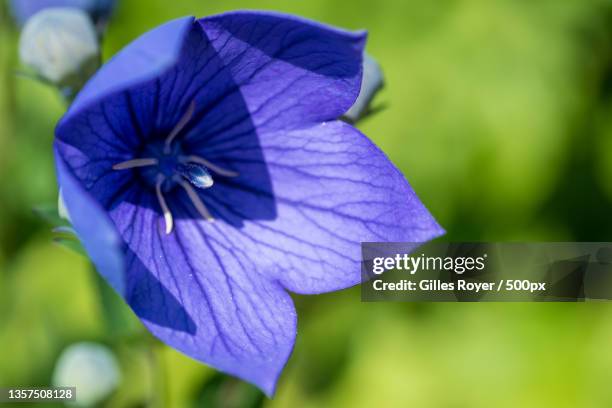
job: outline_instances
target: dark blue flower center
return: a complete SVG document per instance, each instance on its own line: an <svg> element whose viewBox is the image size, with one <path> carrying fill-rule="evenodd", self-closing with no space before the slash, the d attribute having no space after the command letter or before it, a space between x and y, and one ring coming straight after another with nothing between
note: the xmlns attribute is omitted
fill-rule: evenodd
<svg viewBox="0 0 612 408"><path fill-rule="evenodd" d="M209 169L224 177L237 177L238 173L223 168L197 155L186 154L181 145L180 139L177 139L193 115L195 108L195 102L192 102L183 116L165 139L148 142L136 158L113 165L113 170L123 170L134 169L144 184L154 190L166 223L166 233L168 234L172 231L174 224L172 213L164 195L169 192L177 186L182 188L197 211L205 219L212 222L213 218L198 193L193 187L203 190L212 187L214 183Z"/></svg>
<svg viewBox="0 0 612 408"><path fill-rule="evenodd" d="M154 189L160 178L163 178L162 190L165 192L172 190L175 186L183 180L186 180L196 187L202 189L210 188L213 184L213 178L205 165L191 162L190 157L183 150L179 142L174 142L168 148L165 142L160 140L152 142L146 145L142 152L141 156L157 160L157 164L138 168L138 173L147 186Z"/></svg>
<svg viewBox="0 0 612 408"><path fill-rule="evenodd" d="M171 147L170 152L165 152L163 140L159 140L146 145L141 155L143 157L149 157L158 160L158 164L151 166L139 168L139 172L146 184L154 188L160 175L164 176L167 182L163 190L167 190L175 185L171 181L176 173L176 169L179 163L182 150L179 143L174 143Z"/></svg>

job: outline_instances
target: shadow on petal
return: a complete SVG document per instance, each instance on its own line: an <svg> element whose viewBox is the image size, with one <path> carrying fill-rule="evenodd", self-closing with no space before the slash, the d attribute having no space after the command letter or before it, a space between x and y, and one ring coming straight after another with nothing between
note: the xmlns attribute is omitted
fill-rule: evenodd
<svg viewBox="0 0 612 408"><path fill-rule="evenodd" d="M195 335L197 331L197 326L192 318L181 303L152 273L138 258L133 252L128 250L126 257L132 260L132 264L130 270L131 282L137 282L138 284L131 288L126 300L138 317L159 326L186 333L191 335Z"/></svg>

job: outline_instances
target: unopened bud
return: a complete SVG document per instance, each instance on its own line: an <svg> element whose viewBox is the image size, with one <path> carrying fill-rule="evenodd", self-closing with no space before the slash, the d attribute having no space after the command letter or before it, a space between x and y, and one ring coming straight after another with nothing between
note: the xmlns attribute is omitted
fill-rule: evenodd
<svg viewBox="0 0 612 408"><path fill-rule="evenodd" d="M378 63L370 56L366 53L364 53L363 64L363 77L359 96L353 105L344 116L349 121L354 123L366 115L370 109L371 102L379 91L383 88L384 83L384 79L382 71Z"/></svg>
<svg viewBox="0 0 612 408"><path fill-rule="evenodd" d="M72 222L62 194L62 190L60 187L58 195L58 213L59 217L70 222Z"/></svg>
<svg viewBox="0 0 612 408"><path fill-rule="evenodd" d="M96 31L88 15L79 9L71 8L48 8L41 11L28 20L21 34L19 46L19 52L22 62L32 68L40 78L70 92L77 92L98 68L99 64L99 46Z"/></svg>
<svg viewBox="0 0 612 408"><path fill-rule="evenodd" d="M114 355L107 347L100 344L88 342L82 342L70 345L61 354L56 364L53 375L53 385L57 387L76 387L76 405L83 406L93 406L107 398L118 386L120 379L120 373L117 361Z"/></svg>

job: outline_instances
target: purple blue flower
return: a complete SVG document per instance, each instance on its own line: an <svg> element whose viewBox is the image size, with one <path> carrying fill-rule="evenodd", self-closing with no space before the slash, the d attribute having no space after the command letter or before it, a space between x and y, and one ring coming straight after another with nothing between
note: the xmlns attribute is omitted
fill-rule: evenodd
<svg viewBox="0 0 612 408"><path fill-rule="evenodd" d="M260 12L234 12L196 20L192 16L172 21L143 35L110 60L88 83L57 126L55 147L59 184L73 227L99 271L124 298L150 331L166 343L192 357L251 382L270 395L295 343L296 313L288 292L315 294L348 288L360 282L360 241L426 241L444 233L395 166L371 141L352 126L338 120L353 104L360 90L365 34L348 32L290 16Z"/></svg>
<svg viewBox="0 0 612 408"><path fill-rule="evenodd" d="M31 17L43 9L54 7L64 7L77 8L82 10L89 14L93 21L97 23L104 23L109 17L115 6L116 0L10 0L11 11L16 21L22 25Z"/></svg>

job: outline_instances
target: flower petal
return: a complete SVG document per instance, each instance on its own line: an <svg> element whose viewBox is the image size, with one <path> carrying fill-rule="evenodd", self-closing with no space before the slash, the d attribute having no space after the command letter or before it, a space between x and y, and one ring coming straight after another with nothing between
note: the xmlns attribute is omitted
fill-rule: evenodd
<svg viewBox="0 0 612 408"><path fill-rule="evenodd" d="M72 224L88 254L99 272L116 291L121 295L125 294L124 246L113 224L104 208L92 197L88 194L81 184L72 173L56 149L55 156L58 180L61 190L62 197Z"/></svg>
<svg viewBox="0 0 612 408"><path fill-rule="evenodd" d="M292 128L338 118L350 108L359 94L362 72L362 54L365 43L365 33L352 33L292 16L266 12L246 12L240 11L204 18L199 21L219 55L230 70L235 82L239 85L256 127L271 129Z"/></svg>
<svg viewBox="0 0 612 408"><path fill-rule="evenodd" d="M66 121L109 95L158 77L177 62L180 56L186 36L192 30L194 17L184 17L164 24L144 34L132 42L117 54L98 71L79 94L61 121Z"/></svg>
<svg viewBox="0 0 612 408"><path fill-rule="evenodd" d="M253 262L252 254L245 254L224 236L224 232L216 225L202 220L184 197L170 204L178 219L174 233L167 235L162 231L163 219L150 201L155 197L144 194L140 198L140 204L133 199L123 202L111 212L129 249L127 260L128 270L127 301L149 329L163 341L190 356L255 384L269 395L273 394L276 381L292 350L296 331L296 315L291 299L279 284L268 280L260 274Z"/></svg>
<svg viewBox="0 0 612 408"><path fill-rule="evenodd" d="M382 152L356 129L342 122L329 122L309 128L261 135L260 142L272 185L270 191L256 190L253 186L241 185L238 178L232 189L215 188L203 197L217 214L232 213L245 219L242 229L224 228L224 235L245 253L252 254L258 270L269 279L278 280L286 288L296 293L313 294L337 290L356 285L360 280L360 243L372 241L381 242L426 242L445 233L420 201L404 177ZM257 203L257 194L264 197L271 193L276 204L277 216L273 219L255 219L242 212L244 195L240 190L252 191L253 196L250 202ZM240 162L244 150L224 153L230 161Z"/></svg>

